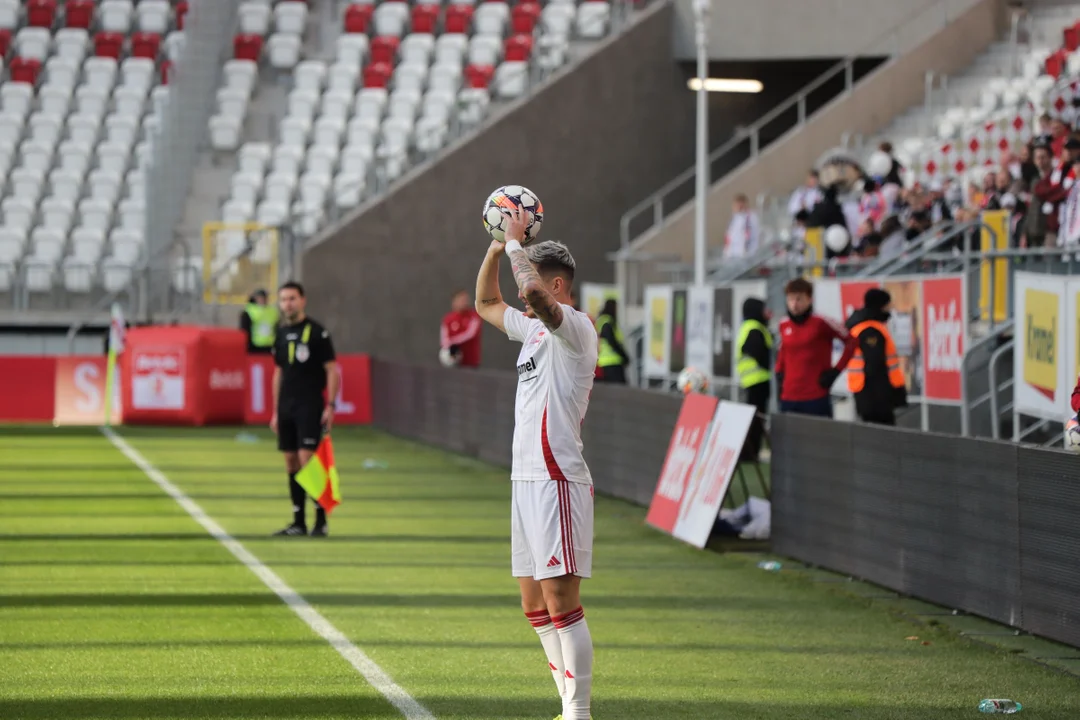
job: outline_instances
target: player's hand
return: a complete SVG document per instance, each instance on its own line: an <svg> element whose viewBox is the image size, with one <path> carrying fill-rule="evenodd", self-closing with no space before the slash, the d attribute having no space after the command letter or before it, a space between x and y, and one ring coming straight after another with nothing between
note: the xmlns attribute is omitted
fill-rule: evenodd
<svg viewBox="0 0 1080 720"><path fill-rule="evenodd" d="M329 432L332 426L334 417L334 405L331 403L325 407L321 418L322 424L327 432Z"/></svg>
<svg viewBox="0 0 1080 720"><path fill-rule="evenodd" d="M505 252L505 247L504 243L496 240L492 240L486 253L491 257L497 257L501 255Z"/></svg>
<svg viewBox="0 0 1080 720"><path fill-rule="evenodd" d="M507 241L515 240L519 242L523 242L525 237L526 230L528 223L528 211L518 205L513 208L508 208L503 211L508 218L508 222L504 232L504 240Z"/></svg>
<svg viewBox="0 0 1080 720"><path fill-rule="evenodd" d="M276 412L272 416L269 425L270 428L275 435L278 433L278 416Z"/></svg>

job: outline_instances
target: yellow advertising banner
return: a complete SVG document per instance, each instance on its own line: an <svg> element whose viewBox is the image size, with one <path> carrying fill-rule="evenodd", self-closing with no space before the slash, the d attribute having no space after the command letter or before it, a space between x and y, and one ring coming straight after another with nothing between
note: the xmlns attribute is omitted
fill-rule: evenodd
<svg viewBox="0 0 1080 720"><path fill-rule="evenodd" d="M993 322L1004 322L1007 318L1008 278L1008 259L1003 257L991 260L983 260L980 265L980 320L989 321L993 316ZM982 212L981 249L984 253L993 250L1003 250L1009 248L1009 235L1010 231L1009 214L1007 210L996 210Z"/></svg>
<svg viewBox="0 0 1080 720"><path fill-rule="evenodd" d="M1058 385L1058 352L1059 334L1062 329L1059 314L1060 297L1058 293L1029 288L1025 292L1024 305L1025 313L1022 319L1024 337L1023 380L1031 388L1052 400Z"/></svg>
<svg viewBox="0 0 1080 720"><path fill-rule="evenodd" d="M818 264L811 271L810 275L813 277L823 277L823 263L825 259L825 250L823 232L823 228L806 228L804 240L806 248L806 261Z"/></svg>

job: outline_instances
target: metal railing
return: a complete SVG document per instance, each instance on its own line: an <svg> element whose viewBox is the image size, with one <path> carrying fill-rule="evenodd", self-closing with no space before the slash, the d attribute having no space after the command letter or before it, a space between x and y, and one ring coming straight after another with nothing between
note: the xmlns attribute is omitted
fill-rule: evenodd
<svg viewBox="0 0 1080 720"><path fill-rule="evenodd" d="M756 160L767 143L763 144L763 131L787 113L794 111L795 122L775 137L780 137L793 129L801 128L814 113L809 111L810 95L835 79L843 75L843 88L830 97L830 101L851 92L855 84L855 64L861 59L900 52L902 32L915 23L925 26L926 15L941 14L939 29L944 27L954 19L948 0L935 0L908 15L894 27L876 37L859 51L836 64L746 128L740 130L731 138L709 154L710 183L722 177L713 173L713 168L723 161L731 162L736 150L745 144L749 145L748 157L743 162ZM696 180L696 170L692 166L625 213L620 222L620 240L622 248L629 249L635 240L660 226L671 213L667 210L669 198L681 189L679 196L684 198L671 209L676 211L692 199L692 192L687 193L685 186ZM649 220L647 226L639 227L642 218ZM883 53L882 48L892 47L889 53ZM825 101L818 110L828 106ZM742 162L733 163L732 169Z"/></svg>

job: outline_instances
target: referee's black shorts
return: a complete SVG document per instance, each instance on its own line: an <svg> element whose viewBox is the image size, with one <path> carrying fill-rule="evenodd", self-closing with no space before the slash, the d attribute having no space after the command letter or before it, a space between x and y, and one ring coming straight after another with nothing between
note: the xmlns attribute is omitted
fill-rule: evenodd
<svg viewBox="0 0 1080 720"><path fill-rule="evenodd" d="M320 403L310 403L280 409L278 415L278 449L283 452L295 452L301 449L315 451L321 438L322 430L322 414L325 407Z"/></svg>

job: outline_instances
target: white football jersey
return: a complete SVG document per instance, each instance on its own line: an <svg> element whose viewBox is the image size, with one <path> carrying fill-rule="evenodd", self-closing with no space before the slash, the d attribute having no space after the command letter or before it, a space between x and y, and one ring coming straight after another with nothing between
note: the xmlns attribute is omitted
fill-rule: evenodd
<svg viewBox="0 0 1080 720"><path fill-rule="evenodd" d="M531 319L512 307L504 312L504 324L508 337L523 344L517 363L518 383L516 398L512 472L511 479L515 481L563 480L592 485L592 477L582 455L581 426L585 416L594 379L600 340L589 316L563 304L563 321L557 330L551 331L538 319Z"/></svg>

